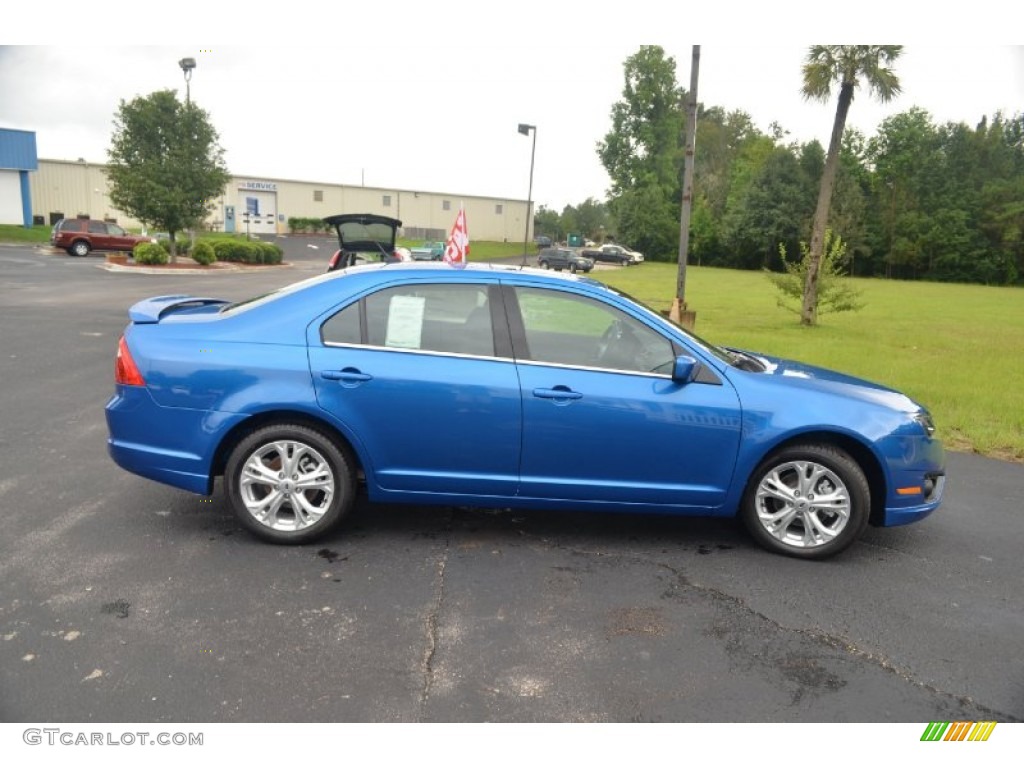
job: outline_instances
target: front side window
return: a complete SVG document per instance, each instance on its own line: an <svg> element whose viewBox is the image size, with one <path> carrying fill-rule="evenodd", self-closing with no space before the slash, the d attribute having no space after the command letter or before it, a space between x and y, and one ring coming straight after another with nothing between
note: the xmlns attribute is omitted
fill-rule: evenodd
<svg viewBox="0 0 1024 768"><path fill-rule="evenodd" d="M533 288L518 288L516 292L524 326L528 359L532 361L577 367L588 367L647 373L670 373L675 355L672 345L668 339L619 309L586 297L564 292Z"/></svg>
<svg viewBox="0 0 1024 768"><path fill-rule="evenodd" d="M374 347L479 356L494 356L494 336L486 286L457 284L402 285L382 290L368 296L331 317L322 327L322 340L329 344L360 344L363 337L361 322L366 324L365 343ZM361 307L366 313L361 319Z"/></svg>

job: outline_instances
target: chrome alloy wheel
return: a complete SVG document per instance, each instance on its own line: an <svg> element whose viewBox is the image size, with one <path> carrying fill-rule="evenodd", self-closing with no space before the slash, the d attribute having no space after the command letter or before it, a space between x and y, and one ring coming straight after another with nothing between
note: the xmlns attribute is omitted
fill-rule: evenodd
<svg viewBox="0 0 1024 768"><path fill-rule="evenodd" d="M771 468L760 480L755 495L755 508L758 522L771 537L791 547L811 549L826 545L842 533L851 517L851 498L849 490L836 472L817 462L796 460L779 464Z"/></svg>
<svg viewBox="0 0 1024 768"><path fill-rule="evenodd" d="M244 460L239 479L239 489L241 500L252 519L261 525L276 531L300 531L317 523L329 509L335 494L336 480L331 466L321 453L305 443L293 440L277 440L258 447Z"/></svg>

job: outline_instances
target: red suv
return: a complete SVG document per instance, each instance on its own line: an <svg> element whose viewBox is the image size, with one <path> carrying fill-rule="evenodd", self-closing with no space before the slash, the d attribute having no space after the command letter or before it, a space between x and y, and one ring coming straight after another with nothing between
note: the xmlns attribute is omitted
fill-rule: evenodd
<svg viewBox="0 0 1024 768"><path fill-rule="evenodd" d="M64 249L73 256L85 256L92 250L105 250L132 251L136 244L157 241L151 237L128 234L117 224L100 220L86 219L65 219L57 220L52 230L51 245Z"/></svg>

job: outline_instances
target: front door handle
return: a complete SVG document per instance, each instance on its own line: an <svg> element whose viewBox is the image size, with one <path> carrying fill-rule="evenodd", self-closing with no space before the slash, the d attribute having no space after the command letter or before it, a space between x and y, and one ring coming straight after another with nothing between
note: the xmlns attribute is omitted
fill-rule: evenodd
<svg viewBox="0 0 1024 768"><path fill-rule="evenodd" d="M544 399L551 399L557 401L567 401L580 399L584 396L580 393L573 391L567 387L560 385L553 388L538 388L533 390L533 396Z"/></svg>

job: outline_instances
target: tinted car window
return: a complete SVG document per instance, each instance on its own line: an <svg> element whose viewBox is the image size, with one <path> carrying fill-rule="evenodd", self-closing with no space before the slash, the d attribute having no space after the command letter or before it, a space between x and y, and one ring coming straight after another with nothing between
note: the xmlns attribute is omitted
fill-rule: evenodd
<svg viewBox="0 0 1024 768"><path fill-rule="evenodd" d="M614 308L578 295L542 289L520 288L516 290L523 321L529 357L533 361L575 366L605 368L635 372L670 371L674 355L670 341L634 318Z"/></svg>
<svg viewBox="0 0 1024 768"><path fill-rule="evenodd" d="M494 337L486 287L473 285L415 285L385 289L363 299L366 313L366 339L370 346L484 356L494 356ZM356 344L360 342L358 303L341 311L325 323L322 329L324 342Z"/></svg>
<svg viewBox="0 0 1024 768"><path fill-rule="evenodd" d="M105 223L100 221L90 221L88 224L88 229L89 233L94 234L107 234L107 227Z"/></svg>
<svg viewBox="0 0 1024 768"><path fill-rule="evenodd" d="M350 344L359 344L361 339L359 303L357 302L331 317L322 327L322 338L325 343Z"/></svg>

